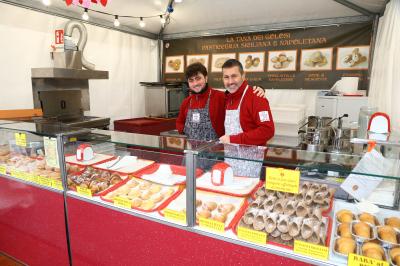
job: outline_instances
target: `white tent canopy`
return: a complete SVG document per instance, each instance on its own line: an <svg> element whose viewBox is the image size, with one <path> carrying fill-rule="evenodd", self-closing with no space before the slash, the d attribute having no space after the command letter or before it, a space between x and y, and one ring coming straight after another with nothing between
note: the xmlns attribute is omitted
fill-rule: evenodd
<svg viewBox="0 0 400 266"><path fill-rule="evenodd" d="M145 17L164 14L170 2L175 10L170 14L170 23L165 27L163 34L171 37L175 34L180 34L190 32L198 32L201 36L216 30L222 30L230 32L237 32L241 29L250 29L254 27L261 27L267 25L285 25L289 27L295 25L300 22L317 20L330 19L332 23L339 18L355 19L360 16L372 17L373 15L382 13L388 0L282 0L278 1L272 0L252 0L248 1L236 0L183 0L181 4L166 0L115 0L109 2L105 8L100 4L91 4L90 9L121 16L127 15L137 17L136 19L119 17L121 24L119 29L155 39L162 29L159 17L149 18ZM41 0L0 0L2 2L10 3L67 17L80 19L84 9L73 5L69 6L62 0L51 0L52 4L48 7L43 5ZM114 17L89 11L90 18L89 22L108 27L113 27ZM139 17L143 17L147 25L143 28L139 27Z"/></svg>

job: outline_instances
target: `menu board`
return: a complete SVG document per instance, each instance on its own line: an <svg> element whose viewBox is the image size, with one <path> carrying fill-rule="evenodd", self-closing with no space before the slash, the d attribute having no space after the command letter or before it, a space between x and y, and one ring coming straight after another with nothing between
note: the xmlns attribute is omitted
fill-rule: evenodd
<svg viewBox="0 0 400 266"><path fill-rule="evenodd" d="M267 32L249 33L168 40L164 41L163 66L163 81L168 82L184 81L184 70L190 63L199 62L205 65L208 71L209 83L212 87L223 88L222 75L222 65L227 59L236 58L242 63L246 74L246 79L253 85L259 85L267 89L330 89L336 81L343 77L360 77L359 90L367 90L368 80L368 69L370 57L370 44L372 36L372 22L351 24L272 31Z"/></svg>

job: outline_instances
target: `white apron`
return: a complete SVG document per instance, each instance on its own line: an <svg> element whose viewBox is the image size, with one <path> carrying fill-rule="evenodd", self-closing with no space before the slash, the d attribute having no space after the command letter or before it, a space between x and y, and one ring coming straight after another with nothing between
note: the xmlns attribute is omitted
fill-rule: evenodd
<svg viewBox="0 0 400 266"><path fill-rule="evenodd" d="M228 158L225 158L225 162L229 164L232 168L236 176L256 177L256 178L260 177L260 173L262 168L262 162L253 162L255 160L259 161L263 160L266 147L258 146L251 146L235 144L224 144L225 154L226 157L241 158L245 160L237 160ZM226 110L225 123L224 123L226 135L236 135L244 132L240 124L240 110L242 101L248 89L248 84L243 94L238 107L236 110ZM253 161L245 161L248 160L253 160Z"/></svg>

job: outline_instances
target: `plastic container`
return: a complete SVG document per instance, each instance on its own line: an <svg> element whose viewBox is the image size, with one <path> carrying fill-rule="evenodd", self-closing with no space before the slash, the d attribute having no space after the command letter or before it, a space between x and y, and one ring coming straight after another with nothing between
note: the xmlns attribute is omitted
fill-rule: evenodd
<svg viewBox="0 0 400 266"><path fill-rule="evenodd" d="M372 115L373 114L378 111L378 108L376 107L372 107L364 106L360 108L358 123L359 127L357 136L359 137L357 138L361 138L365 139L367 137L367 133L368 125L370 119Z"/></svg>

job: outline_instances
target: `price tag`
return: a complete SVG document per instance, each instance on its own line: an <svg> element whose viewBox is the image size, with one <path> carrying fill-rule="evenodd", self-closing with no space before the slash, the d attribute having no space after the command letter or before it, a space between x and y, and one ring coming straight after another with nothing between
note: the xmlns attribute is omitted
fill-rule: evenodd
<svg viewBox="0 0 400 266"><path fill-rule="evenodd" d="M348 265L351 266L389 266L389 262L374 259L359 255L353 254L349 254L348 259Z"/></svg>
<svg viewBox="0 0 400 266"><path fill-rule="evenodd" d="M1 165L0 168L0 174L6 175L6 166L5 165Z"/></svg>
<svg viewBox="0 0 400 266"><path fill-rule="evenodd" d="M51 179L50 179L47 177L43 176L39 176L38 183L43 186L50 187L51 187Z"/></svg>
<svg viewBox="0 0 400 266"><path fill-rule="evenodd" d="M289 170L281 168L277 168L267 167L266 174L266 179L265 183L266 189L277 191L297 194L299 193L299 189L300 171L296 170Z"/></svg>
<svg viewBox="0 0 400 266"><path fill-rule="evenodd" d="M33 182L34 176L32 173L25 173L24 175L26 176L24 178L26 181Z"/></svg>
<svg viewBox="0 0 400 266"><path fill-rule="evenodd" d="M118 207L126 208L131 209L132 204L130 199L121 197L115 197L113 201L114 205Z"/></svg>
<svg viewBox="0 0 400 266"><path fill-rule="evenodd" d="M77 138L75 137L70 137L69 140L69 142L76 142L77 140Z"/></svg>
<svg viewBox="0 0 400 266"><path fill-rule="evenodd" d="M303 241L295 240L294 243L294 253L296 253L310 257L322 260L328 260L329 254L329 248L324 246L305 242Z"/></svg>
<svg viewBox="0 0 400 266"><path fill-rule="evenodd" d="M178 211L169 209L165 209L164 211L164 215L166 219L177 221L186 224L186 213L183 211Z"/></svg>
<svg viewBox="0 0 400 266"><path fill-rule="evenodd" d="M26 143L26 134L24 133L15 133L15 141L17 146L25 147L27 146Z"/></svg>
<svg viewBox="0 0 400 266"><path fill-rule="evenodd" d="M77 193L80 195L87 197L92 197L92 193L90 189L81 187L79 186L75 187L77 188Z"/></svg>
<svg viewBox="0 0 400 266"><path fill-rule="evenodd" d="M62 181L60 180L50 180L52 181L51 183L51 187L55 189L63 191L61 190L63 190Z"/></svg>
<svg viewBox="0 0 400 266"><path fill-rule="evenodd" d="M22 179L22 172L18 170L14 169L13 168L10 172L10 175L15 178Z"/></svg>
<svg viewBox="0 0 400 266"><path fill-rule="evenodd" d="M199 226L202 228L208 229L214 231L221 233L224 233L225 229L225 224L221 222L205 218L201 217L199 219Z"/></svg>
<svg viewBox="0 0 400 266"><path fill-rule="evenodd" d="M33 182L39 184L39 176L34 175L32 178L31 182Z"/></svg>
<svg viewBox="0 0 400 266"><path fill-rule="evenodd" d="M262 232L239 226L238 229L238 238L244 240L258 244L266 244L267 240L267 234L264 232Z"/></svg>

